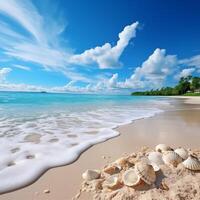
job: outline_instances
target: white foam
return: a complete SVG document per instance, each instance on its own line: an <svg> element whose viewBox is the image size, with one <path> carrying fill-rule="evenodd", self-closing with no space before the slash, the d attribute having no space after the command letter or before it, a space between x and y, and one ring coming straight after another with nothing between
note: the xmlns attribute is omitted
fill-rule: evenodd
<svg viewBox="0 0 200 200"><path fill-rule="evenodd" d="M90 146L116 136L120 133L112 129L118 126L129 123L134 120L153 116L157 113L161 112L161 110L157 108L155 102L150 105L145 106L139 105L136 107L128 105L126 106L118 106L106 107L97 109L93 108L83 112L71 112L67 113L63 112L54 114L44 114L28 120L15 118L4 118L0 119L0 181L0 193L2 193L22 187L36 180L43 172L52 167L63 165L70 163L77 159L80 154Z"/></svg>

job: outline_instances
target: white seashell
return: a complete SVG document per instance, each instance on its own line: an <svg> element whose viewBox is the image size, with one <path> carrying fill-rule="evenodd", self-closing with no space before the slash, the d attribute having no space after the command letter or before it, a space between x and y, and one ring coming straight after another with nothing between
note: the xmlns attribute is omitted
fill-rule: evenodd
<svg viewBox="0 0 200 200"><path fill-rule="evenodd" d="M156 175L154 170L152 166L153 165L150 165L145 162L139 162L135 164L135 171L138 176L146 183L149 185L153 184L154 183L156 179Z"/></svg>
<svg viewBox="0 0 200 200"><path fill-rule="evenodd" d="M85 180L90 181L96 179L98 179L100 176L100 172L96 170L87 170L82 174L82 178Z"/></svg>
<svg viewBox="0 0 200 200"><path fill-rule="evenodd" d="M130 169L126 171L125 172L122 177L122 182L123 180L124 185L129 186L135 186L139 184L140 182L140 178L136 173L134 169Z"/></svg>
<svg viewBox="0 0 200 200"><path fill-rule="evenodd" d="M186 159L188 158L188 151L185 149L181 147L182 148L177 148L175 151L181 158L185 160Z"/></svg>
<svg viewBox="0 0 200 200"><path fill-rule="evenodd" d="M109 177L105 180L104 185L105 186L111 189L114 189L120 186L120 183L118 175L113 175Z"/></svg>
<svg viewBox="0 0 200 200"><path fill-rule="evenodd" d="M182 162L182 159L176 152L172 151L165 151L163 154L163 160L165 164L175 166L173 167L177 167L178 164Z"/></svg>
<svg viewBox="0 0 200 200"><path fill-rule="evenodd" d="M165 144L158 144L155 148L156 151L158 152L162 152L171 150L171 148Z"/></svg>
<svg viewBox="0 0 200 200"><path fill-rule="evenodd" d="M156 165L160 165L164 164L164 162L162 158L162 154L159 152L150 152L148 156L148 158L151 163L155 163Z"/></svg>
<svg viewBox="0 0 200 200"><path fill-rule="evenodd" d="M195 171L200 170L200 162L197 157L196 157L192 155L190 155L183 163L184 167L191 170Z"/></svg>

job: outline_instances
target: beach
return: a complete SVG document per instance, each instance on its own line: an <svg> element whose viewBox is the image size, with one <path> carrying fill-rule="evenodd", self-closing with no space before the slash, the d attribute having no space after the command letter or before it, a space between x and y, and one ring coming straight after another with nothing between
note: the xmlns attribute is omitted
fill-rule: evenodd
<svg viewBox="0 0 200 200"><path fill-rule="evenodd" d="M0 197L1 200L25 200L29 199L38 200L56 200L54 199L62 200L71 199L78 193L82 179L81 174L87 169L97 169L102 167L107 163L115 160L123 155L139 151L144 145L152 148L159 143L164 143L173 147L181 146L187 148L192 148L197 149L199 147L200 114L200 97L186 97L186 99L177 99L176 105L175 109L160 113L152 117L137 120L132 123L118 127L117 130L120 134L120 136L113 138L102 143L97 144L82 153L78 160L71 164L66 166L54 168L49 170L45 173L34 183L26 187L9 193L3 194ZM85 194L79 199L92 199L92 197Z"/></svg>

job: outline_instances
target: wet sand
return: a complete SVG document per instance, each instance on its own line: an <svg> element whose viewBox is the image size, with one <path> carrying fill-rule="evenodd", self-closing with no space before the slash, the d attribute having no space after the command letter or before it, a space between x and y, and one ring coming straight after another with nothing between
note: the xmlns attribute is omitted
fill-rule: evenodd
<svg viewBox="0 0 200 200"><path fill-rule="evenodd" d="M70 165L55 168L49 170L34 183L22 189L16 191L1 195L0 200L70 200L78 191L82 181L81 174L87 169L97 169L103 167L108 162L115 160L120 157L125 153L130 153L140 150L142 146L154 147L157 143L165 143L171 146L182 146L188 148L199 148L200 132L200 100L195 97L190 99L190 103L186 98L187 104L182 104L184 100L180 99L180 103L176 105L177 110L173 110L162 113L150 118L140 120L136 121L131 124L120 127L117 129L121 134L120 136L102 143L95 145L81 155L77 161ZM91 197L83 197L80 199L91 199ZM49 190L49 193L44 193L44 190ZM195 104L191 104L194 98Z"/></svg>

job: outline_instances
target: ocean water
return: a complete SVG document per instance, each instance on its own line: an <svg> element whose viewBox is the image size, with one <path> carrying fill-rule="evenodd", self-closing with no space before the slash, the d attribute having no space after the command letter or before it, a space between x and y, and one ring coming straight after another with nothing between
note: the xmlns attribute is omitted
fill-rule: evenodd
<svg viewBox="0 0 200 200"><path fill-rule="evenodd" d="M120 125L130 123L131 121L152 116L163 111L162 108L170 106L167 98L151 97L137 97L121 95L92 95L36 93L4 92L0 92L0 193L6 192L26 185L32 182L46 170L52 167L68 164L76 160L81 153L90 146L116 136L119 134L114 128Z"/></svg>

